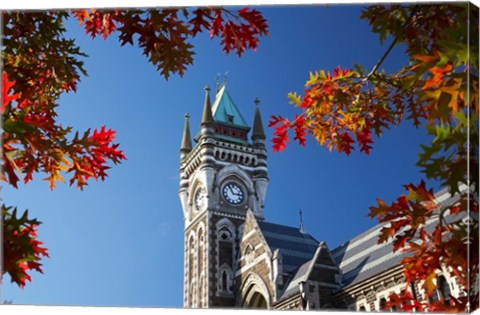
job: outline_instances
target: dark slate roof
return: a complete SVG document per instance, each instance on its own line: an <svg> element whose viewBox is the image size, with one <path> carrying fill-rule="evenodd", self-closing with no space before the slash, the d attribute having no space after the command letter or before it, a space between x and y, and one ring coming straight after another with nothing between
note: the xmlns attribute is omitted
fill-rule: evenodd
<svg viewBox="0 0 480 315"><path fill-rule="evenodd" d="M281 300L288 297L293 294L298 292L299 290L299 283L307 280L307 274L312 263L312 259L311 259L301 265L298 269L287 281L287 285L286 285L284 290L279 299L280 300Z"/></svg>
<svg viewBox="0 0 480 315"><path fill-rule="evenodd" d="M378 244L378 237L380 230L383 225L379 225L348 242L343 244L332 251L332 255L343 274L343 287L347 287L359 282L398 265L403 257L401 252L393 253L393 248L392 243L388 243Z"/></svg>
<svg viewBox="0 0 480 315"><path fill-rule="evenodd" d="M280 250L283 261L283 268L284 272L291 272L299 268L304 263L312 258L318 246L319 242L309 234L300 232L298 228L261 221L258 224L266 241L272 252L279 248Z"/></svg>
<svg viewBox="0 0 480 315"><path fill-rule="evenodd" d="M332 255L343 274L343 288L348 287L394 267L398 266L403 258L408 255L400 251L393 253L393 245L391 242L378 244L378 239L380 230L389 223L377 225L331 251ZM454 203L458 200L458 196L450 197L447 191L443 190L435 195L437 200L444 208ZM435 225L434 220L426 226L426 232L432 232ZM453 220L459 218L448 217L447 220Z"/></svg>

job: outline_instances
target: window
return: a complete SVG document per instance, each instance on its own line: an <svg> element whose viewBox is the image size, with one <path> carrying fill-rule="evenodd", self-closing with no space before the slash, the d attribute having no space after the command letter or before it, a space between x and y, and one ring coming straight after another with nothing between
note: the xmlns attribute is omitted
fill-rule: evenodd
<svg viewBox="0 0 480 315"><path fill-rule="evenodd" d="M451 297L450 296L451 292L450 287L444 276L443 275L437 278L437 289L440 296L440 298L443 298L444 300L444 304L449 306Z"/></svg>
<svg viewBox="0 0 480 315"><path fill-rule="evenodd" d="M231 293L233 288L232 287L232 272L228 265L223 265L220 272L220 276L219 291L225 293Z"/></svg>
<svg viewBox="0 0 480 315"><path fill-rule="evenodd" d="M222 273L222 290L225 291L227 290L228 286L227 278L228 276L227 270L223 270Z"/></svg>
<svg viewBox="0 0 480 315"><path fill-rule="evenodd" d="M233 274L235 251L234 245L235 235L235 227L228 219L224 218L216 222L216 247L217 271L216 275L218 280L217 289L219 293L226 293L230 294L232 292Z"/></svg>
<svg viewBox="0 0 480 315"><path fill-rule="evenodd" d="M234 123L234 116L232 115L228 115L227 113L227 121L230 123Z"/></svg>
<svg viewBox="0 0 480 315"><path fill-rule="evenodd" d="M245 261L246 265L251 264L254 260L254 250L252 245L248 244L246 248L244 253L245 259Z"/></svg>
<svg viewBox="0 0 480 315"><path fill-rule="evenodd" d="M385 309L386 303L386 299L382 297L379 302L379 311L384 311Z"/></svg>

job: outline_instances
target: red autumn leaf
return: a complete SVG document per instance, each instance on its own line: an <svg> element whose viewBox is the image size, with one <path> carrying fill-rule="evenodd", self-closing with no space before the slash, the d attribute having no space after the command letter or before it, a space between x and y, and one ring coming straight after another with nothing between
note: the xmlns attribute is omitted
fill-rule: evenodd
<svg viewBox="0 0 480 315"><path fill-rule="evenodd" d="M368 156L372 147L371 144L373 144L373 141L371 137L371 130L365 127L361 131L356 133L357 140L359 144L360 150L360 152L365 152Z"/></svg>
<svg viewBox="0 0 480 315"><path fill-rule="evenodd" d="M41 266L39 262L43 257L49 257L47 249L41 246L43 243L38 241L36 229L40 223L34 219L29 219L27 210L21 217L17 217L17 210L2 205L3 227L3 271L9 274L12 282L17 283L22 289L27 281L31 281L30 270L35 270L38 272L43 273Z"/></svg>
<svg viewBox="0 0 480 315"><path fill-rule="evenodd" d="M85 32L94 38L98 35L102 35L105 41L109 35L113 33L117 27L115 22L121 20L122 18L123 11L119 10L107 11L100 11L93 9L89 10L77 10L73 11L74 16L76 17L82 27L83 26L85 28Z"/></svg>
<svg viewBox="0 0 480 315"><path fill-rule="evenodd" d="M193 25L192 32L193 36L202 31L202 29L208 29L211 22L207 21L212 19L210 15L211 10L198 8L199 9L194 10L193 13L195 17L190 20L189 23Z"/></svg>
<svg viewBox="0 0 480 315"><path fill-rule="evenodd" d="M7 74L3 71L2 78L2 104L0 109L0 113L3 113L5 109L10 103L11 101L15 101L19 96L19 93L10 94L12 88L15 84L15 81L9 81Z"/></svg>
<svg viewBox="0 0 480 315"><path fill-rule="evenodd" d="M343 152L349 155L353 149L353 145L354 141L348 132L342 132L338 134L338 137L336 145L337 149L339 152Z"/></svg>
<svg viewBox="0 0 480 315"><path fill-rule="evenodd" d="M280 116L271 116L271 120L269 123L269 127L275 127L274 137L272 140L274 144L273 149L274 152L279 152L283 151L286 147L286 142L290 141L289 140L288 135L288 130L290 123L287 119L285 119Z"/></svg>
<svg viewBox="0 0 480 315"><path fill-rule="evenodd" d="M347 75L352 73L354 72L350 69L341 69L340 64L334 71L333 77L336 78L342 78Z"/></svg>
<svg viewBox="0 0 480 315"><path fill-rule="evenodd" d="M214 16L210 24L211 25L210 32L210 37L212 38L220 34L223 30L223 23L222 10L218 9L217 9L215 10L214 11Z"/></svg>
<svg viewBox="0 0 480 315"><path fill-rule="evenodd" d="M295 133L294 140L298 141L300 145L305 146L306 139L305 120L303 115L299 115L301 116L296 116L294 121L293 124L293 128Z"/></svg>
<svg viewBox="0 0 480 315"><path fill-rule="evenodd" d="M378 239L378 243L382 243L387 241L395 235L395 229L390 226L385 226L387 227L383 227L380 231L380 235Z"/></svg>
<svg viewBox="0 0 480 315"><path fill-rule="evenodd" d="M255 51L258 45L258 36L269 35L267 23L260 12L256 10L251 10L247 8L238 11L238 16L228 11L219 9L214 10L214 15L211 19L209 32L211 37L220 36L223 49L227 54L235 49L238 56L241 56L247 47ZM224 14L227 18L223 18Z"/></svg>

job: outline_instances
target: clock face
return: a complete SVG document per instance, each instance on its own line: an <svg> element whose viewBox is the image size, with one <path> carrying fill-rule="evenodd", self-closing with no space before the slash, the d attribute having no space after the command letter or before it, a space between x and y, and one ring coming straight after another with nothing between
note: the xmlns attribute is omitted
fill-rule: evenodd
<svg viewBox="0 0 480 315"><path fill-rule="evenodd" d="M244 199L244 193L241 187L237 184L233 182L226 183L222 190L222 194L226 201L230 203L230 204L237 205L241 203Z"/></svg>
<svg viewBox="0 0 480 315"><path fill-rule="evenodd" d="M200 188L202 189L198 189L196 194L195 197L195 206L196 210L198 210L202 209L206 201L206 192L204 188Z"/></svg>

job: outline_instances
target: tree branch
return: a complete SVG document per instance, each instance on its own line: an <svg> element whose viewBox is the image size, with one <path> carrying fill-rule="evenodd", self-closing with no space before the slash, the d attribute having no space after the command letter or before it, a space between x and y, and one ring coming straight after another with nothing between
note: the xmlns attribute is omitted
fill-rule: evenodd
<svg viewBox="0 0 480 315"><path fill-rule="evenodd" d="M392 42L388 48L384 53L380 59L375 65L365 79L366 80L368 81L371 76L375 73L380 66L396 44L398 40L397 36Z"/></svg>
<svg viewBox="0 0 480 315"><path fill-rule="evenodd" d="M384 61L393 48L397 43L398 41L398 37L395 37L394 39L382 56L369 73L365 78L366 79L363 80L368 81L369 79L377 70ZM417 4L412 10L412 11L409 17L405 22L402 27L405 28L407 24L411 21L412 18L415 14L418 8Z"/></svg>

